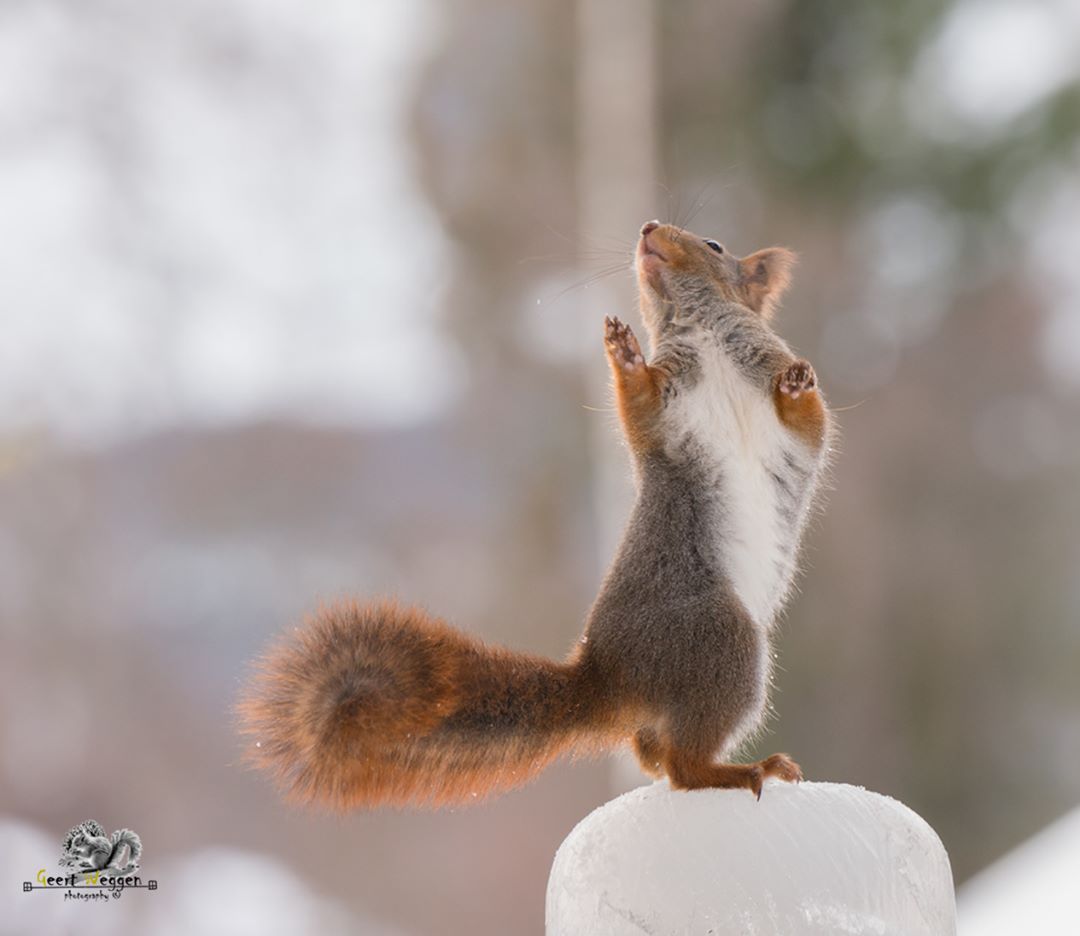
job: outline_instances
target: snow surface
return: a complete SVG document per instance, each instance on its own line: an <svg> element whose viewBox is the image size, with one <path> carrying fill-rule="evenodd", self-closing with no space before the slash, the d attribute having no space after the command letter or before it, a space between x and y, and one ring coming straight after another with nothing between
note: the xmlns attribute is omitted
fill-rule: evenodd
<svg viewBox="0 0 1080 936"><path fill-rule="evenodd" d="M849 785L830 783L784 784L770 780L759 802L745 790L672 791L665 781L635 790L600 807L578 824L558 850L549 880L546 915L548 936L674 934L801 936L805 934L872 934L879 936L943 936L955 933L955 902L950 863L940 839L923 819L898 801Z"/></svg>
<svg viewBox="0 0 1080 936"><path fill-rule="evenodd" d="M1018 933L1068 934L1080 931L1076 918L1076 887L1080 874L1080 808L1079 806L972 878L959 889L959 931L962 936L1014 936Z"/></svg>

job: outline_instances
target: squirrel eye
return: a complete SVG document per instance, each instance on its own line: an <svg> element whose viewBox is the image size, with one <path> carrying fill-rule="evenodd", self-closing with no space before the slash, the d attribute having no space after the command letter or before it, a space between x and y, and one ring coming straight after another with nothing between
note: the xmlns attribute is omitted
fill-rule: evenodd
<svg viewBox="0 0 1080 936"><path fill-rule="evenodd" d="M724 250L723 246L716 241L711 239L706 239L705 242L707 245L719 254L723 254Z"/></svg>

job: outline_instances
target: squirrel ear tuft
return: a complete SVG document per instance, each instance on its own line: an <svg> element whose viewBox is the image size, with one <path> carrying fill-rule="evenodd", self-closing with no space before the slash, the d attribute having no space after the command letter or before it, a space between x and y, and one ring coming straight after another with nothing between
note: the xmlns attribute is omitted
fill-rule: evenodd
<svg viewBox="0 0 1080 936"><path fill-rule="evenodd" d="M780 299L790 284L792 269L797 259L796 254L788 249L779 247L770 247L756 252L740 260L740 280L746 303L750 308L767 319L771 317Z"/></svg>

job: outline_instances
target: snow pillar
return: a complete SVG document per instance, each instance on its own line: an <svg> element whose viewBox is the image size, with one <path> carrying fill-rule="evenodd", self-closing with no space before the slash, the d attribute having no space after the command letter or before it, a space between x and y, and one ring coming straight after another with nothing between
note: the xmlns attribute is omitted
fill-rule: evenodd
<svg viewBox="0 0 1080 936"><path fill-rule="evenodd" d="M950 936L956 932L954 890L948 857L938 836L917 814L891 798L845 784L805 782L796 786L769 780L759 802L747 791L711 790L688 792L671 791L666 782L636 789L595 810L577 825L558 850L549 880L546 909L546 936L640 936L644 934L711 934L717 936L874 934L880 936Z"/></svg>

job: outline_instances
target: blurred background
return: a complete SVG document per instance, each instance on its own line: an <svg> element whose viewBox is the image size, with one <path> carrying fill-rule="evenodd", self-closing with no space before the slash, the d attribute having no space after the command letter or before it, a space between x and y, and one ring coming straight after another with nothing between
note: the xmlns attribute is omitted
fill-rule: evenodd
<svg viewBox="0 0 1080 936"><path fill-rule="evenodd" d="M546 873L559 842L588 811L644 779L624 760L557 766L528 788L470 810L331 818L285 810L265 781L241 768L229 710L250 658L319 601L346 594L401 593L489 640L558 656L575 640L631 500L629 472L610 409L601 339L605 313L637 320L629 259L638 225L652 217L680 221L742 253L776 242L798 249L802 263L777 327L815 365L843 427L827 510L809 534L802 585L782 627L775 720L759 751L791 750L811 778L853 782L904 800L940 832L959 885L1080 804L1080 8L1070 0L938 0L876 5L848 0L576 0L465 0L295 4L277 0L3 0L0 9L0 802L1 932L146 932L541 934ZM66 905L54 894L16 892L43 865L54 873L64 832L89 817L142 835L144 874L162 883L105 908ZM1080 872L1080 822L1058 858ZM1004 866L989 890L1002 895L1022 876Z"/></svg>

